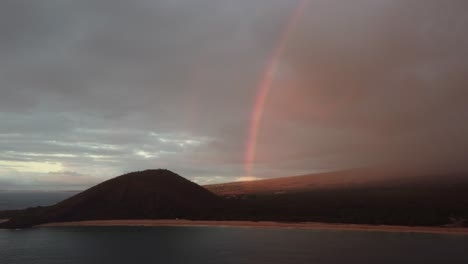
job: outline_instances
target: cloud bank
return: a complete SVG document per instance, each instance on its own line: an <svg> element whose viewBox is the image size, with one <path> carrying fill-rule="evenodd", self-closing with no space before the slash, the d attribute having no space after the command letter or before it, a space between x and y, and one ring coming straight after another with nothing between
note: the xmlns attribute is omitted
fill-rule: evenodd
<svg viewBox="0 0 468 264"><path fill-rule="evenodd" d="M16 0L0 2L0 189L25 188L82 188L125 172L150 168L169 168L190 179L203 183L233 180L244 176L243 163L248 127L258 84L280 34L296 6L297 1L263 0L237 1L202 0L124 1L96 0L26 1ZM281 57L260 127L254 173L256 177L273 177L362 166L397 166L426 172L438 170L444 172L467 171L468 109L467 99L468 29L467 2L459 0L440 1L366 0L310 0Z"/></svg>

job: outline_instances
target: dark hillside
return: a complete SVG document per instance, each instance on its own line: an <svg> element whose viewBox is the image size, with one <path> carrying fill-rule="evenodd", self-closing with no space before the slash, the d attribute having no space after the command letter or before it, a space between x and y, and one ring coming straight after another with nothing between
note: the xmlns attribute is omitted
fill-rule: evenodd
<svg viewBox="0 0 468 264"><path fill-rule="evenodd" d="M345 179L337 181L338 176L345 178L346 173L342 172L335 174L318 174L316 178L312 175L256 181L250 183L250 189L245 189L247 183L231 183L208 189L223 196L238 208L236 218L244 220L269 220L298 222L303 221L366 224L374 224L435 226L444 225L459 226L468 224L468 177L462 174L458 175L415 175L397 178L392 177L369 181L356 181L352 183ZM232 194L233 187L238 187L236 194ZM329 180L325 180L327 175L334 176ZM349 178L356 178L353 171Z"/></svg>
<svg viewBox="0 0 468 264"><path fill-rule="evenodd" d="M213 215L221 208L222 199L196 184L170 171L160 169L129 173L104 182L65 200L53 206L41 208L32 214L24 213L14 213L18 215L4 225L17 226L24 226L46 222L110 219L171 219L175 218L202 219Z"/></svg>
<svg viewBox="0 0 468 264"><path fill-rule="evenodd" d="M357 170L263 180L253 182L231 183L201 187L167 170L148 170L127 174L104 182L52 206L0 212L0 219L12 219L5 223L0 223L0 227L11 228L30 227L41 223L89 220L136 219L171 219L178 218L198 220L237 220L303 222L321 222L423 226L440 226L444 225L457 226L468 225L468 178L465 174L455 175L396 175L392 173L376 173L366 170ZM218 197L207 189L219 195Z"/></svg>

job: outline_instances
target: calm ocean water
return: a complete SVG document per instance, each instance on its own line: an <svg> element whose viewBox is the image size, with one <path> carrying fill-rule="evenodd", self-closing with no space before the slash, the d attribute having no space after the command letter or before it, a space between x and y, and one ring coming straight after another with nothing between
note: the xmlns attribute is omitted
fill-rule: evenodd
<svg viewBox="0 0 468 264"><path fill-rule="evenodd" d="M468 236L373 232L255 228L191 227L52 227L19 230L0 230L0 264L39 264L68 263L72 264L107 263L204 263L268 264L275 263L311 263L315 264L330 263L427 263L468 263ZM53 204L74 194L69 192L43 193L0 193L0 210L21 208L32 206Z"/></svg>
<svg viewBox="0 0 468 264"><path fill-rule="evenodd" d="M38 206L42 206L51 205L56 203L77 193L78 192L0 192L0 210L17 209L23 209L29 207Z"/></svg>
<svg viewBox="0 0 468 264"><path fill-rule="evenodd" d="M306 264L363 263L399 263L426 264L439 263L464 264L468 263L468 236L398 233L284 229L262 228L186 227L51 227L20 230L0 230L0 264L39 264L68 263L73 264L110 263L114 264L123 263L181 263L220 264L224 263L249 264L296 263Z"/></svg>

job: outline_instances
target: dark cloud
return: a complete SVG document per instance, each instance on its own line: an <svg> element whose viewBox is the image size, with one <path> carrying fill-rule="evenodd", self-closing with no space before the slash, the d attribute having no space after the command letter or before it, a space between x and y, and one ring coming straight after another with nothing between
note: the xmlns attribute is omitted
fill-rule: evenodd
<svg viewBox="0 0 468 264"><path fill-rule="evenodd" d="M231 180L243 175L243 162L250 116L258 82L282 31L297 5L297 1L267 0L231 1L207 0L121 1L99 0L64 0L26 1L11 0L0 3L0 161L0 180L23 186L34 185L34 180L53 186L73 185L72 171L101 180L127 171L159 167L167 167L200 182ZM463 0L435 1L314 0L309 2L282 55L261 124L254 172L259 178L380 164L450 171L466 169L468 118L467 93L468 29L467 4ZM47 162L61 164L48 174L32 171ZM63 177L61 184L44 180Z"/></svg>
<svg viewBox="0 0 468 264"><path fill-rule="evenodd" d="M464 160L468 155L465 147L468 142L464 136L468 130L465 120L468 116L468 107L465 101L468 96L466 70L468 58L467 17L464 12L468 6L464 1L415 1L408 3L401 1L363 1L344 3L340 1L313 1L285 52L284 66L289 73L278 81L269 104L269 128L264 129L265 133L285 127L285 121L290 123L283 135L273 134L264 138L264 145L279 141L279 149L291 150L280 153L284 159L295 154L300 158L309 155L311 160L323 158L330 154L332 161L344 155L344 163L354 162L363 164L386 163L417 167L432 170L435 166L450 170L468 169ZM279 152L267 150L267 154Z"/></svg>

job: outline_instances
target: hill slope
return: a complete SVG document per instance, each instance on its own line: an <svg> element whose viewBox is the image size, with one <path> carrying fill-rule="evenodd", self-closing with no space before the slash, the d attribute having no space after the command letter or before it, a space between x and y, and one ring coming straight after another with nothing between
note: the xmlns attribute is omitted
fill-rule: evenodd
<svg viewBox="0 0 468 264"><path fill-rule="evenodd" d="M388 184L394 184L408 178L394 172L368 169L353 169L351 170L337 171L311 174L296 176L267 179L261 180L224 183L220 184L206 185L204 187L214 193L221 196L250 195L258 195L279 194L303 192L325 189L336 189L351 188L361 186Z"/></svg>
<svg viewBox="0 0 468 264"><path fill-rule="evenodd" d="M402 173L398 171L366 169L352 170L245 182L237 182L204 186L209 190L227 199L237 206L235 218L243 220L309 221L318 222L405 225L421 225L425 226L446 225L457 225L468 224L468 174L451 175Z"/></svg>
<svg viewBox="0 0 468 264"><path fill-rule="evenodd" d="M205 189L167 170L151 170L126 174L102 183L83 192L52 206L0 212L0 218L11 218L7 223L0 223L0 227L13 228L28 227L43 223L88 220L133 219L172 219L176 218L214 220L258 220L300 222L325 222L367 224L410 225L431 226L450 225L455 226L468 225L468 174L454 175L431 175L403 174L395 172L362 169L247 182L210 185ZM206 189L220 195L217 196Z"/></svg>
<svg viewBox="0 0 468 264"><path fill-rule="evenodd" d="M31 211L23 217L15 217L4 225L19 226L25 226L42 222L108 219L153 219L190 218L195 219L202 218L212 215L221 205L222 200L217 196L196 184L170 171L160 169L129 173L104 182L65 200L53 206L36 209L36 213Z"/></svg>

